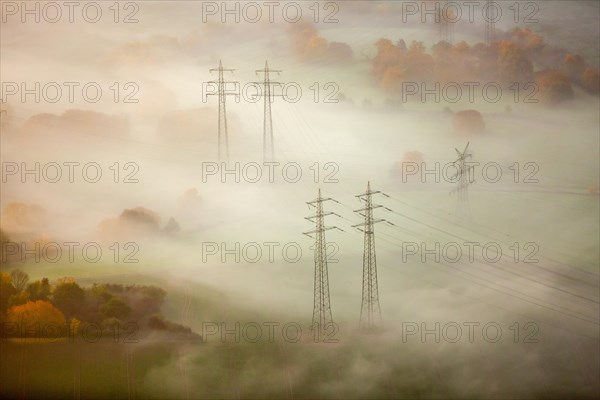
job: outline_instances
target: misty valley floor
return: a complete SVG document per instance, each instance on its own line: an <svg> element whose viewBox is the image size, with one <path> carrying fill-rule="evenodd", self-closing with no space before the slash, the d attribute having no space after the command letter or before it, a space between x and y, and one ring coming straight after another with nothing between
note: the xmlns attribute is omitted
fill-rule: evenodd
<svg viewBox="0 0 600 400"><path fill-rule="evenodd" d="M596 398L598 394L598 381L578 366L570 366L567 359L560 359L562 353L532 359L528 354L536 351L535 346L524 347L522 360L512 360L499 357L496 348L466 344L451 346L441 344L433 351L431 346L403 344L399 339L383 344L376 335L366 335L357 341L334 344L310 343L230 343L210 342L194 344L157 342L128 345L105 340L95 343L39 343L19 344L4 340L1 345L1 378L4 398L120 398L189 399L225 398L232 399L255 398L321 398L334 399L357 398L471 398L475 397L498 398ZM572 354L583 362L593 363L594 355Z"/></svg>

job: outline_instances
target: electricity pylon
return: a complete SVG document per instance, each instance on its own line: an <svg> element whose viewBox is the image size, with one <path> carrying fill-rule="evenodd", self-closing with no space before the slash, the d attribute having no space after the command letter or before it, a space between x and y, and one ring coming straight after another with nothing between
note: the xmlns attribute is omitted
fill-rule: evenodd
<svg viewBox="0 0 600 400"><path fill-rule="evenodd" d="M269 74L274 73L280 74L283 71L269 69L267 61L265 61L265 66L263 70L256 70L256 74L263 73L264 77L263 82L255 82L253 83L263 85L263 90L262 95L264 98L264 115L263 138L263 161L274 161L274 153L273 132L271 108L272 96L282 96L282 94L277 95L272 92L271 85L281 85L281 83L271 81Z"/></svg>
<svg viewBox="0 0 600 400"><path fill-rule="evenodd" d="M210 81L207 83L216 83L218 86L218 99L219 103L218 108L219 115L218 124L218 160L221 161L224 157L227 162L229 159L228 135L226 111L226 95L231 95L236 93L226 93L226 83L238 83L233 81L224 81L223 71L234 72L234 69L227 69L223 68L221 60L220 59L218 68L210 69L209 72L213 72L218 71L218 81ZM216 93L209 93L209 95L213 95Z"/></svg>
<svg viewBox="0 0 600 400"><path fill-rule="evenodd" d="M457 183L457 187L450 192L450 195L457 193L456 215L455 213L457 219L464 222L470 221L471 217L471 213L468 194L468 187L476 181L472 178L472 173L474 166L467 166L467 159L473 156L467 152L469 145L469 141L462 152L455 148L458 155L458 159L452 163L458 168L456 173L453 177Z"/></svg>
<svg viewBox="0 0 600 400"><path fill-rule="evenodd" d="M319 188L317 200L307 202L309 208L314 207L317 214L304 218L316 224L316 230L303 233L312 238L314 233L315 244L314 251L315 270L314 275L314 302L312 324L313 334L320 338L325 330L333 324L330 302L328 274L327 259L327 245L325 237L325 231L333 229L343 230L335 226L327 227L324 224L324 217L330 215L340 216L333 212L323 212L323 203L327 201L339 202L331 198L323 198Z"/></svg>
<svg viewBox="0 0 600 400"><path fill-rule="evenodd" d="M448 6L447 8L445 3L443 7L439 13L440 22L439 20L439 26L440 40L448 42L446 43L452 44L454 40L454 25L453 20L456 17L450 10Z"/></svg>
<svg viewBox="0 0 600 400"><path fill-rule="evenodd" d="M379 194L389 198L388 195L380 191L371 191L370 182L368 182L367 189L365 193L356 196L359 201L365 202L365 208L353 211L364 217L364 223L351 226L364 232L363 270L362 287L362 299L359 328L365 330L371 330L382 328L382 320L379 299L375 247L374 224L381 222L385 222L390 225L395 225L388 221L383 219L373 219L373 209L382 207L390 212L392 210L381 205L376 205L372 203L372 195Z"/></svg>
<svg viewBox="0 0 600 400"><path fill-rule="evenodd" d="M487 10L486 20L486 24L485 39L487 45L490 46L496 39L495 20L496 16L489 13L492 8L493 4L493 0L487 0L486 10Z"/></svg>

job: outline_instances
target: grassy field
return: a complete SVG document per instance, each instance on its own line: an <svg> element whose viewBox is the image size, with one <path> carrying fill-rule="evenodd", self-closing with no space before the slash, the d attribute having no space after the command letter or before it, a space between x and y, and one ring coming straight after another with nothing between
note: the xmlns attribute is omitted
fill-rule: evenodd
<svg viewBox="0 0 600 400"><path fill-rule="evenodd" d="M97 343L70 343L66 341L51 344L38 342L22 344L4 340L1 345L2 357L0 363L2 382L2 393L4 398L77 398L79 393L85 398L128 398L127 352L131 350L124 345L105 340ZM168 346L155 345L147 352L140 354L133 373L134 383L145 375L149 369L168 361L171 350Z"/></svg>
<svg viewBox="0 0 600 400"><path fill-rule="evenodd" d="M381 398L393 398L400 392L413 397L431 397L441 388L437 385L430 385L427 381L435 376L427 373L421 375L422 379L412 382L411 388L395 386L392 370L357 391L342 378L350 367L356 351L341 351L340 346L315 344L241 343L237 344L209 343L190 344L157 342L138 346L125 345L107 340L96 343L17 343L5 340L1 345L2 356L0 366L2 398L48 398L55 399L78 398L106 399L147 398L163 399L172 398L355 398L366 394ZM307 359L313 361L308 369Z"/></svg>
<svg viewBox="0 0 600 400"><path fill-rule="evenodd" d="M95 343L33 343L19 344L4 340L1 345L0 377L2 398L55 399L81 398L100 399L234 399L257 398L297 399L432 398L563 398L575 395L579 398L593 398L597 390L592 376L575 376L577 371L565 371L549 364L534 367L541 368L538 378L519 378L518 368L510 366L511 357L493 359L496 350L481 348L465 357L465 347L442 346L444 357L424 349L417 352L399 343L378 344L380 337L371 337L377 341L362 340L358 342L333 344L297 343L223 343L150 342L127 345L106 340ZM549 384L544 375L554 376L557 381ZM483 376L486 383L483 389L478 383Z"/></svg>

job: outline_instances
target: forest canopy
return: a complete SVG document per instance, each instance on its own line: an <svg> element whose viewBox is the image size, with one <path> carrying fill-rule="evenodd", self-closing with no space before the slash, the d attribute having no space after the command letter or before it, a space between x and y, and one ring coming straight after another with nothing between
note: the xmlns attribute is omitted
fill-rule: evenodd
<svg viewBox="0 0 600 400"><path fill-rule="evenodd" d="M109 283L99 284L83 287L73 277L62 277L51 283L47 278L30 282L29 277L25 272L15 269L9 273L0 272L0 321L2 325L2 336L18 337L43 336L44 327L51 325L84 328L88 325L93 325L99 329L109 330L129 324L135 324L142 332L158 331L188 335L192 338L196 336L191 329L175 323L167 321L161 313L161 308L167 294L162 288L152 285L126 285ZM69 334L68 329L63 329L62 336Z"/></svg>

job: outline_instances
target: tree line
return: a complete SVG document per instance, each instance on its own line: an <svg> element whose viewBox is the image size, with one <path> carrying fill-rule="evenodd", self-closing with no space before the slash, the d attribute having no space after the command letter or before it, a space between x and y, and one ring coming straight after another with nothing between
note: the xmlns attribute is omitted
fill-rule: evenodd
<svg viewBox="0 0 600 400"><path fill-rule="evenodd" d="M62 277L51 283L47 277L31 282L28 274L18 268L9 272L0 272L0 321L2 325L2 336L17 336L22 337L39 336L46 325L69 326L72 333L80 332L89 325L105 330L113 330L127 324L135 323L141 331L148 333L155 331L192 337L196 336L189 328L169 321L161 314L161 306L164 302L167 292L161 288L153 285L127 285L107 283L81 287L73 277ZM64 329L61 334L68 335L70 330Z"/></svg>

